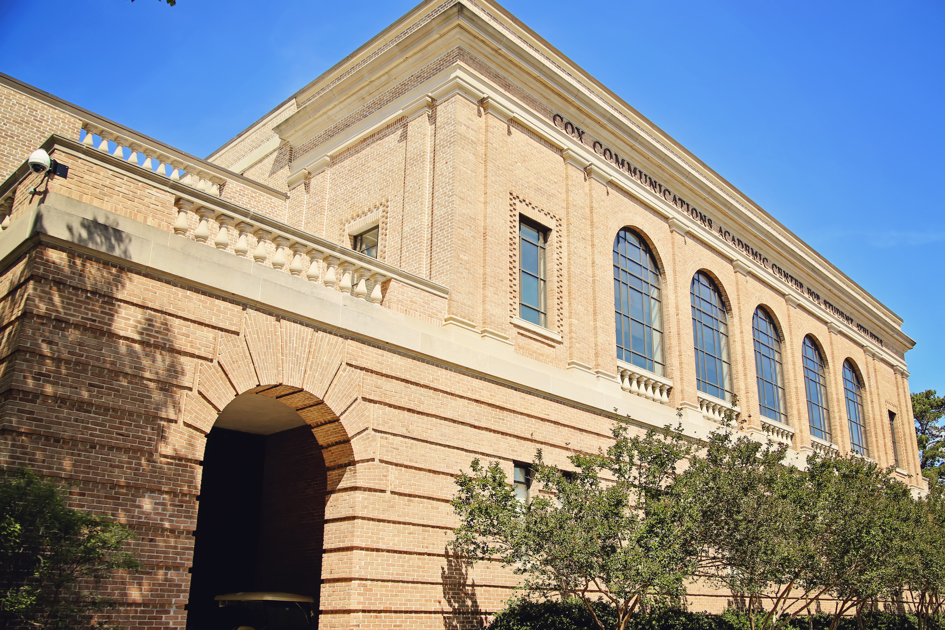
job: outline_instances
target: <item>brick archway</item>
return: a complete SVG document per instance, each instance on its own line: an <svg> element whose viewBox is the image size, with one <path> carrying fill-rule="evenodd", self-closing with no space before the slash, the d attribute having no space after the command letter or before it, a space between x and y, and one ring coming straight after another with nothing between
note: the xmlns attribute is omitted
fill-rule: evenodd
<svg viewBox="0 0 945 630"><path fill-rule="evenodd" d="M245 313L241 334L237 335L219 333L215 361L200 364L197 370L194 388L184 395L179 422L167 427L162 436L161 452L193 461L203 459L208 436L223 411L235 400L249 395L267 398L284 406L299 416L318 445L325 471L324 521L343 520L345 515L332 499L340 486L356 486L357 443L350 437L363 432L364 414L359 412L360 374L345 365L346 339L296 322L247 309ZM182 605L187 602L190 585L188 578L176 586L180 606L172 615L181 622L187 614ZM196 467L190 491L196 496L201 486L202 469ZM336 560L326 557L321 570L323 575L331 571ZM192 562L193 537L182 541L189 556L185 559ZM184 527L192 532L196 527L198 509L194 509L191 522Z"/></svg>

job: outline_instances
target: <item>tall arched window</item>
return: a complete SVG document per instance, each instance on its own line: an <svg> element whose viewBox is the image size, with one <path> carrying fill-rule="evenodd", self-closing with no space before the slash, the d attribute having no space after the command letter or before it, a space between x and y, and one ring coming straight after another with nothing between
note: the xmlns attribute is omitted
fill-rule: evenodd
<svg viewBox="0 0 945 630"><path fill-rule="evenodd" d="M786 423L785 392L784 386L780 336L771 316L765 309L757 307L753 317L753 336L759 403L761 415L779 422Z"/></svg>
<svg viewBox="0 0 945 630"><path fill-rule="evenodd" d="M868 457L868 452L862 400L862 384L850 361L845 361L843 365L843 378L846 407L850 433L852 451Z"/></svg>
<svg viewBox="0 0 945 630"><path fill-rule="evenodd" d="M613 257L615 313L617 355L618 359L660 375L664 372L662 349L662 325L660 283L660 274L654 257L645 242L633 230L621 229L614 241Z"/></svg>
<svg viewBox="0 0 945 630"><path fill-rule="evenodd" d="M810 427L812 435L824 440L831 441L829 414L827 403L825 369L824 361L820 352L812 338L808 336L803 340L802 355L806 394Z"/></svg>
<svg viewBox="0 0 945 630"><path fill-rule="evenodd" d="M696 372L698 390L724 400L731 400L731 380L727 325L727 314L721 294L713 280L703 273L698 271L691 282L691 299Z"/></svg>

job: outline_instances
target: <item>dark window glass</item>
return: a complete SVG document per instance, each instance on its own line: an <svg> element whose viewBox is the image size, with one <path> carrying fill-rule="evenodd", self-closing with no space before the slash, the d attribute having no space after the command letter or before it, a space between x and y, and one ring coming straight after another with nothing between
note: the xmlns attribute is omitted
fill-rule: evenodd
<svg viewBox="0 0 945 630"><path fill-rule="evenodd" d="M868 452L862 400L862 384L849 361L845 361L843 365L843 380L847 415L849 424L852 451L868 457Z"/></svg>
<svg viewBox="0 0 945 630"><path fill-rule="evenodd" d="M547 230L520 218L520 317L525 320L538 325L546 326L546 251Z"/></svg>
<svg viewBox="0 0 945 630"><path fill-rule="evenodd" d="M753 318L753 338L760 411L762 416L784 423L787 423L785 404L785 390L784 386L780 336L770 314L760 307L755 310Z"/></svg>
<svg viewBox="0 0 945 630"><path fill-rule="evenodd" d="M664 372L662 352L662 326L660 284L660 277L656 261L645 242L636 233L622 228L615 239L613 250L614 292L617 354L618 359L660 375Z"/></svg>
<svg viewBox="0 0 945 630"><path fill-rule="evenodd" d="M829 413L827 405L825 367L822 356L813 340L809 337L805 337L802 348L802 357L810 426L812 435L824 440L831 441L829 418Z"/></svg>
<svg viewBox="0 0 945 630"><path fill-rule="evenodd" d="M697 381L698 390L724 400L731 400L731 380L727 326L727 315L720 292L714 282L706 274L699 272L694 277L691 284L691 300Z"/></svg>
<svg viewBox="0 0 945 630"><path fill-rule="evenodd" d="M379 226L374 227L353 237L353 249L358 252L377 259L378 250Z"/></svg>
<svg viewBox="0 0 945 630"><path fill-rule="evenodd" d="M896 417L896 413L890 410L888 410L889 423L892 446L894 461L894 465L898 468L900 464L897 433Z"/></svg>
<svg viewBox="0 0 945 630"><path fill-rule="evenodd" d="M513 490L517 499L525 503L528 499L531 482L531 468L529 464L515 463L513 471Z"/></svg>

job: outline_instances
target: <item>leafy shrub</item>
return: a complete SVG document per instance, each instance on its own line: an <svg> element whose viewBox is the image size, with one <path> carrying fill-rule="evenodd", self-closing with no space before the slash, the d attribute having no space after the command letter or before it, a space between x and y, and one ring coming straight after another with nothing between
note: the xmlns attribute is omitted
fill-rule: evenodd
<svg viewBox="0 0 945 630"><path fill-rule="evenodd" d="M512 600L508 606L498 614L490 625L488 630L581 630L597 628L593 618L582 601L577 599L535 602L527 599ZM603 602L599 601L591 603L595 612L606 627L616 627L617 617L614 608Z"/></svg>
<svg viewBox="0 0 945 630"><path fill-rule="evenodd" d="M507 608L500 612L489 626L489 630L597 630L597 625L581 600L549 601L534 602L526 599L511 600ZM731 608L718 615L689 611L673 608L665 608L643 613L636 613L630 616L625 630L752 630L748 613ZM859 620L855 617L843 617L836 630L918 630L918 623L915 615L880 612L863 613ZM794 618L784 630L829 630L834 617L829 613ZM601 600L591 604L605 628L617 628L617 615L613 607ZM756 613L755 625L758 626L761 615ZM943 630L939 623L933 630Z"/></svg>
<svg viewBox="0 0 945 630"><path fill-rule="evenodd" d="M131 537L130 530L107 518L69 508L63 499L60 486L25 470L0 476L0 628L30 627L52 629L95 626L104 627L93 618L112 606L112 602L87 590L116 571L137 568L137 561L122 548Z"/></svg>

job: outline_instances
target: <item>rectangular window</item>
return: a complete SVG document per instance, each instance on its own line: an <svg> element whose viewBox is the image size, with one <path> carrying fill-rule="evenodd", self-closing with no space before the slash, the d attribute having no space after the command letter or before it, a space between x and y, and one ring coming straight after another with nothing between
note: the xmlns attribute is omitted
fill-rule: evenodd
<svg viewBox="0 0 945 630"><path fill-rule="evenodd" d="M521 463L514 463L513 486L513 490L518 500L522 502L527 502L529 495L529 491L531 483L531 469L530 465Z"/></svg>
<svg viewBox="0 0 945 630"><path fill-rule="evenodd" d="M378 254L379 226L375 226L363 232L352 237L352 249L362 254L376 259Z"/></svg>
<svg viewBox="0 0 945 630"><path fill-rule="evenodd" d="M547 326L546 289L546 247L548 230L521 217L520 222L520 250L519 254L520 270L519 286L520 310L520 317L529 322L542 326Z"/></svg>
<svg viewBox="0 0 945 630"><path fill-rule="evenodd" d="M894 461L894 465L898 468L900 465L899 453L897 437L896 416L895 412L888 410L889 423Z"/></svg>

